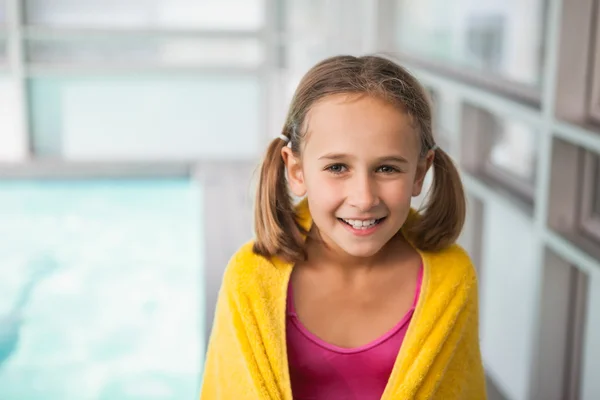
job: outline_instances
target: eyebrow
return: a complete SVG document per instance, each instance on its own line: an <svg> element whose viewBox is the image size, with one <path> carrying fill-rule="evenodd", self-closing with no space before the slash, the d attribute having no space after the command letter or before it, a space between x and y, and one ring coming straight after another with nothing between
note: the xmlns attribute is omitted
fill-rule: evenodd
<svg viewBox="0 0 600 400"><path fill-rule="evenodd" d="M329 153L319 157L319 160L337 160L353 158L352 156L346 154L340 153ZM385 156L378 159L379 162L390 162L405 163L409 163L408 160L400 156L395 155L393 156Z"/></svg>

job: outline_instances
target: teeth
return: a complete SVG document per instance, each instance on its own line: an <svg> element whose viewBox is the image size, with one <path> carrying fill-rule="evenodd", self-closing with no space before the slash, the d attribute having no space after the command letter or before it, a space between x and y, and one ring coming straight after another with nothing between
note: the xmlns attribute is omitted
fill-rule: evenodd
<svg viewBox="0 0 600 400"><path fill-rule="evenodd" d="M353 227L358 229L363 228L367 228L372 226L375 225L378 220L377 219L367 220L363 221L359 220L343 219L345 222L353 226Z"/></svg>

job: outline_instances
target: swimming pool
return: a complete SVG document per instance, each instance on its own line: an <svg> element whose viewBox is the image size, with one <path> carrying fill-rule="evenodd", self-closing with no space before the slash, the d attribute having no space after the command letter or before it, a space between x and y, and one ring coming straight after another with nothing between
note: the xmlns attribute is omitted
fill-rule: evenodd
<svg viewBox="0 0 600 400"><path fill-rule="evenodd" d="M0 400L100 399L104 400L155 399L185 399L197 397L204 350L204 303L202 274L202 193L196 182L183 179L58 180L41 181L21 180L0 182Z"/></svg>

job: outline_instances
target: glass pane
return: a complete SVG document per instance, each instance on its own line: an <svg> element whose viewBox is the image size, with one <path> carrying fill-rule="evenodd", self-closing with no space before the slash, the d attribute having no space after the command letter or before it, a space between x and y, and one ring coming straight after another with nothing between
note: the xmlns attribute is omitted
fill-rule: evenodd
<svg viewBox="0 0 600 400"><path fill-rule="evenodd" d="M484 170L501 173L503 178L515 179L526 184L531 184L535 183L537 151L536 145L538 133L529 126L518 121L510 120L494 114L485 109L467 105L467 109L477 121L474 127L480 150L484 155Z"/></svg>
<svg viewBox="0 0 600 400"><path fill-rule="evenodd" d="M534 183L535 179L537 132L528 126L518 122L496 118L496 125L497 129L493 131L494 136L488 159L490 164L525 182Z"/></svg>
<svg viewBox="0 0 600 400"><path fill-rule="evenodd" d="M474 106L467 103L464 108L463 123L465 130L463 137L463 163L472 173L484 175L500 186L499 189L506 189L529 204L533 201L536 181L536 173L538 132L530 126L520 121L494 114L485 109Z"/></svg>
<svg viewBox="0 0 600 400"><path fill-rule="evenodd" d="M201 189L187 179L175 180L37 181L0 182L0 235L3 239L0 254L0 399L14 399L190 399L196 396L204 349L204 321L201 244Z"/></svg>
<svg viewBox="0 0 600 400"><path fill-rule="evenodd" d="M56 0L52 1L44 0L25 0L26 24L68 27L119 28L145 28L194 29L215 29L219 30L236 29L260 29L264 24L265 0L147 0Z"/></svg>
<svg viewBox="0 0 600 400"><path fill-rule="evenodd" d="M409 0L396 0L397 7L396 18L396 45L402 50L443 64L449 62L458 67L468 67L486 74L490 73L508 80L539 89L544 50L544 24L546 4L544 0L497 0L489 1L467 0L424 0L416 2Z"/></svg>
<svg viewBox="0 0 600 400"><path fill-rule="evenodd" d="M218 66L255 67L259 65L263 59L262 48L257 39L223 39L189 38L162 39L157 38L101 38L81 40L38 40L27 43L26 52L28 60L33 63L57 65L88 65L141 67L150 65L175 66L200 66L205 67Z"/></svg>
<svg viewBox="0 0 600 400"><path fill-rule="evenodd" d="M54 156L60 155L69 159L98 160L176 160L206 157L237 158L258 156L262 137L259 132L259 119L261 115L260 82L258 77L226 75L198 75L163 78L153 77L126 78L108 77L51 79L46 77L29 81L29 94L34 151L39 155Z"/></svg>

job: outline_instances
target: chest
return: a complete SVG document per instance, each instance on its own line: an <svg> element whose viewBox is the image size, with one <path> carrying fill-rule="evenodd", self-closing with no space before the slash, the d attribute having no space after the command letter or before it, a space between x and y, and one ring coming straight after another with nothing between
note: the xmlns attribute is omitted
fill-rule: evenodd
<svg viewBox="0 0 600 400"><path fill-rule="evenodd" d="M335 277L304 274L300 273L292 277L292 290L290 294L298 320L309 332L325 342L338 347L351 349L364 346L376 341L402 322L415 304L420 274L420 266L404 273L387 276L378 276L354 281L341 279Z"/></svg>

